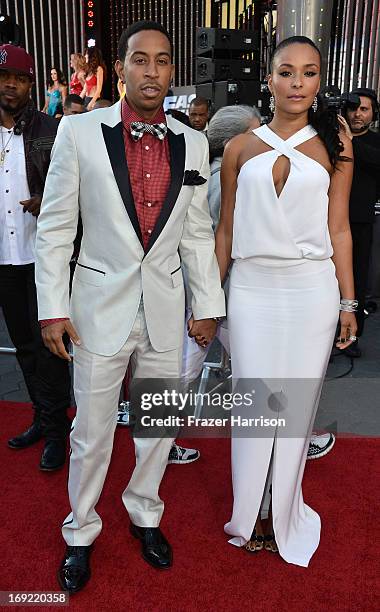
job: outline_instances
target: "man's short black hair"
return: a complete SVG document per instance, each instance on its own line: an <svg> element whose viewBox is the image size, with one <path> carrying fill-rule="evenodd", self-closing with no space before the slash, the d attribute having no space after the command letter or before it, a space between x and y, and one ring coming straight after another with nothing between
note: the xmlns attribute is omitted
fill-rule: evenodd
<svg viewBox="0 0 380 612"><path fill-rule="evenodd" d="M173 58L173 45L172 41L168 32L163 25L157 22L151 21L137 21L132 24L126 29L122 33L118 45L118 57L120 61L124 63L128 47L128 41L131 36L141 31L148 30L154 30L160 32L166 36L170 44L171 54L171 58Z"/></svg>
<svg viewBox="0 0 380 612"><path fill-rule="evenodd" d="M373 114L373 120L376 121L380 110L379 103L377 99L376 91L374 89L363 87L359 87L361 88L356 88L350 92L357 95L369 98L371 102Z"/></svg>
<svg viewBox="0 0 380 612"><path fill-rule="evenodd" d="M196 107L203 106L203 105L207 107L208 110L209 106L209 102L206 98L201 96L197 96L191 101L190 106L198 106Z"/></svg>
<svg viewBox="0 0 380 612"><path fill-rule="evenodd" d="M66 96L64 105L66 108L70 108L72 104L77 104L84 105L84 99L79 96L80 95L74 94L70 94Z"/></svg>

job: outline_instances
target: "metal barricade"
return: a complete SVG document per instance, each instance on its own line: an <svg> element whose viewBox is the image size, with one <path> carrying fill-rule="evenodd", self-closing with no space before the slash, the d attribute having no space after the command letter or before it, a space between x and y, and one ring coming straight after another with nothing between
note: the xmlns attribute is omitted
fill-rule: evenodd
<svg viewBox="0 0 380 612"><path fill-rule="evenodd" d="M201 377L197 393L197 398L194 413L195 418L200 418L202 411L203 404L202 397L206 392L210 374L213 372L218 372L223 377L223 381L208 391L209 393L213 393L225 383L225 381L231 379L232 377L230 366L230 356L221 344L221 356L219 362L205 362L203 365Z"/></svg>

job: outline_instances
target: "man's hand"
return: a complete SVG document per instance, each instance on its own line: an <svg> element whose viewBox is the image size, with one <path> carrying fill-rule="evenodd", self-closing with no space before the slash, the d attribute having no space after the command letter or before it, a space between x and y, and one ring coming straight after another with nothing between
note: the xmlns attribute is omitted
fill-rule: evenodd
<svg viewBox="0 0 380 612"><path fill-rule="evenodd" d="M195 320L191 317L188 322L189 337L194 337L198 345L204 348L207 347L214 337L216 332L217 326L217 322L213 319L209 319Z"/></svg>
<svg viewBox="0 0 380 612"><path fill-rule="evenodd" d="M38 215L40 211L41 201L41 197L39 196L34 196L28 200L20 201L20 205L24 206L23 207L23 213L28 212L32 214L34 216L38 216Z"/></svg>
<svg viewBox="0 0 380 612"><path fill-rule="evenodd" d="M48 325L42 329L42 338L45 346L54 354L59 357L68 361L71 361L71 357L66 350L62 338L65 332L68 334L72 342L77 345L81 344L80 339L70 320L69 319L61 321Z"/></svg>

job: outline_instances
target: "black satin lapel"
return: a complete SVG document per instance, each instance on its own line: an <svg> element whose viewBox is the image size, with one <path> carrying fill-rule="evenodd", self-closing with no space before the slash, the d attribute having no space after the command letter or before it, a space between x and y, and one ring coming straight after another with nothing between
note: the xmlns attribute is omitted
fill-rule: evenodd
<svg viewBox="0 0 380 612"><path fill-rule="evenodd" d="M101 124L103 135L107 149L113 171L119 191L131 222L138 237L141 244L143 244L141 231L135 207L132 190L130 184L128 167L125 153L125 149L122 128L122 122L113 127L111 127L105 124Z"/></svg>
<svg viewBox="0 0 380 612"><path fill-rule="evenodd" d="M185 141L183 133L177 134L168 129L167 134L169 145L170 157L171 179L167 195L160 214L150 238L146 252L150 250L160 234L168 220L176 202L183 183L185 164Z"/></svg>

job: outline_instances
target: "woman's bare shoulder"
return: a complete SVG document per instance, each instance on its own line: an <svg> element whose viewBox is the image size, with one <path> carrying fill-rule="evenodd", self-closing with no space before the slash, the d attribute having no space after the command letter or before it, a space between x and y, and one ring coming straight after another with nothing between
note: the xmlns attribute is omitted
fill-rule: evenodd
<svg viewBox="0 0 380 612"><path fill-rule="evenodd" d="M256 148L260 148L263 143L254 133L250 131L233 137L225 146L225 151L229 151L233 152L238 155L243 152L247 150L251 150Z"/></svg>
<svg viewBox="0 0 380 612"><path fill-rule="evenodd" d="M239 170L247 161L253 158L269 151L273 148L269 146L254 133L250 132L246 134L246 139L242 148L240 152L238 163Z"/></svg>
<svg viewBox="0 0 380 612"><path fill-rule="evenodd" d="M243 147L248 135L247 133L243 133L237 135L233 137L226 143L225 147L225 151L237 151L242 147Z"/></svg>

